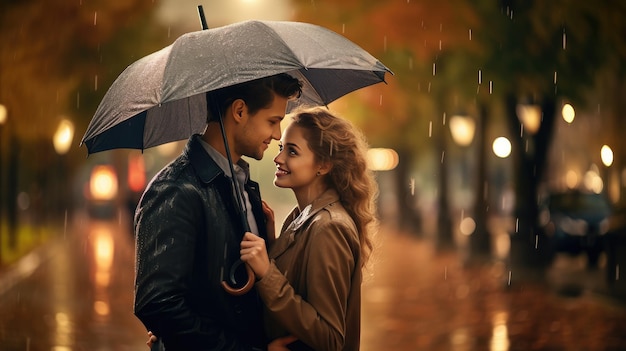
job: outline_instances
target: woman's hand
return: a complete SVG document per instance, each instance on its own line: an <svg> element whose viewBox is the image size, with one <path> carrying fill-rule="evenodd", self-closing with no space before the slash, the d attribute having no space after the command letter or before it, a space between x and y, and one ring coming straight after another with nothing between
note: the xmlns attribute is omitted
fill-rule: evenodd
<svg viewBox="0 0 626 351"><path fill-rule="evenodd" d="M271 246L276 238L275 229L275 216L274 212L268 204L264 201L262 201L262 209L265 215L266 219L266 223L268 239L268 246Z"/></svg>
<svg viewBox="0 0 626 351"><path fill-rule="evenodd" d="M269 344L268 345L268 351L289 351L288 345L298 340L295 336L291 336L282 337L275 339Z"/></svg>
<svg viewBox="0 0 626 351"><path fill-rule="evenodd" d="M270 264L264 239L250 232L246 232L241 243L241 251L240 249L241 260L250 266L258 279L263 278L269 269Z"/></svg>
<svg viewBox="0 0 626 351"><path fill-rule="evenodd" d="M153 343L157 341L159 339L150 331L148 331L148 334L149 338L146 344L149 348L152 348Z"/></svg>

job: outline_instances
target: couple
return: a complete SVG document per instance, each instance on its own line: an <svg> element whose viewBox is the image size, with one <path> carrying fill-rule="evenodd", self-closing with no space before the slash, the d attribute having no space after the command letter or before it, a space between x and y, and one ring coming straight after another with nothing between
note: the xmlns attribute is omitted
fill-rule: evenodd
<svg viewBox="0 0 626 351"><path fill-rule="evenodd" d="M182 154L155 176L142 197L135 215L136 252L135 313L148 329L161 339L167 350L358 350L360 335L360 306L361 270L371 249L370 236L375 223L374 210L375 182L366 167L364 138L347 121L334 116L324 108L301 109L292 114L292 122L281 137L280 123L284 117L288 101L301 96L301 83L287 74L280 74L216 91L214 97L222 114L237 178L244 193L242 200L250 230L244 234L244 226L238 215L225 148L215 118L217 111L209 111L209 123L205 133L191 138ZM240 158L246 156L260 160L272 139L280 140L280 151L274 160L277 166L274 183L277 187L292 188L298 204L286 219L279 237L275 237L273 212L260 198L259 186L249 179L248 164ZM229 295L221 286L225 269L239 258L251 267L256 278L254 288L241 296Z"/></svg>

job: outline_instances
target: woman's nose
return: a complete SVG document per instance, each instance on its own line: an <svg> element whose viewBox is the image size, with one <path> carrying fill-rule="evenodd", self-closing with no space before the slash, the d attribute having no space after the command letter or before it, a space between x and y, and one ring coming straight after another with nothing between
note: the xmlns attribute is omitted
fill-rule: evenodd
<svg viewBox="0 0 626 351"><path fill-rule="evenodd" d="M280 165L282 162L281 156L282 152L280 152L274 157L273 161L276 165Z"/></svg>

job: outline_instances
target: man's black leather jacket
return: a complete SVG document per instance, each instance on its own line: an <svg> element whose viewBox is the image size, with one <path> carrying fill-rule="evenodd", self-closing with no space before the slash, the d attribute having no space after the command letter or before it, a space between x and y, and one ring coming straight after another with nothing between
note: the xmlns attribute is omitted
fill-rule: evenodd
<svg viewBox="0 0 626 351"><path fill-rule="evenodd" d="M190 138L183 153L155 176L144 193L137 209L135 217L136 255L135 301L134 312L144 325L164 342L166 350L253 350L266 348L261 315L261 303L255 289L240 297L227 294L220 285L233 263L239 259L240 244L244 229L235 204L230 180L206 152L197 135ZM250 180L246 186L261 235L266 238L265 220L262 212L258 185ZM237 273L238 281L245 281L245 269Z"/></svg>

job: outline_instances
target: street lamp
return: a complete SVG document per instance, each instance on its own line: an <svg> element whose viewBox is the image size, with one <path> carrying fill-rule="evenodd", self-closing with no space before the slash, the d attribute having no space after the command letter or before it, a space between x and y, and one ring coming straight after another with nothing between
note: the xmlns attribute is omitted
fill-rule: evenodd
<svg viewBox="0 0 626 351"><path fill-rule="evenodd" d="M570 104L565 104L562 108L561 115L562 113L562 118L569 124L570 124L574 121L575 115L575 111L572 105Z"/></svg>
<svg viewBox="0 0 626 351"><path fill-rule="evenodd" d="M516 112L518 117L524 128L527 131L532 135L536 134L539 129L541 122L541 107L538 105L518 104L516 108Z"/></svg>
<svg viewBox="0 0 626 351"><path fill-rule="evenodd" d="M64 155L68 152L73 140L74 132L74 125L70 120L63 118L60 122L53 137L53 143L55 151L59 156L58 169L57 173L62 186L58 194L58 197L60 208L66 210L67 202L65 199L67 195L66 189L67 183L65 175L65 164Z"/></svg>
<svg viewBox="0 0 626 351"><path fill-rule="evenodd" d="M66 119L62 119L54 135L53 139L53 143L55 150L57 154L62 155L66 154L70 147L72 142L74 131L74 126L72 122Z"/></svg>
<svg viewBox="0 0 626 351"><path fill-rule="evenodd" d="M602 162L605 167L605 175L604 180L606 183L604 187L605 193L609 196L612 201L616 201L618 199L619 193L618 195L619 189L614 188L611 183L611 173L610 168L612 165L614 160L614 156L613 151L609 145L603 145L601 149L601 158Z"/></svg>
<svg viewBox="0 0 626 351"><path fill-rule="evenodd" d="M455 142L456 143L461 146L469 146L473 140L476 128L475 120L467 116L457 115L453 115L450 119L450 128L452 137Z"/></svg>
<svg viewBox="0 0 626 351"><path fill-rule="evenodd" d="M512 148L511 143L508 138L504 137L498 137L493 141L492 145L492 149L495 155L500 158L506 158L511 155Z"/></svg>
<svg viewBox="0 0 626 351"><path fill-rule="evenodd" d="M613 152L611 148L607 145L603 145L601 149L601 158L604 165L607 168L611 166L613 162Z"/></svg>
<svg viewBox="0 0 626 351"><path fill-rule="evenodd" d="M485 156L483 152L484 132L482 127L477 129L477 123L475 119L464 115L454 115L450 118L449 125L452 138L456 144L466 148L471 145L475 136L478 138L478 155L475 194L472 217L465 217L459 224L459 230L467 239L468 255L468 259L479 258L490 253L490 235L486 227L487 204L484 196L485 180ZM467 167L467 157L463 157L461 163L465 170ZM464 175L463 180L468 179Z"/></svg>

